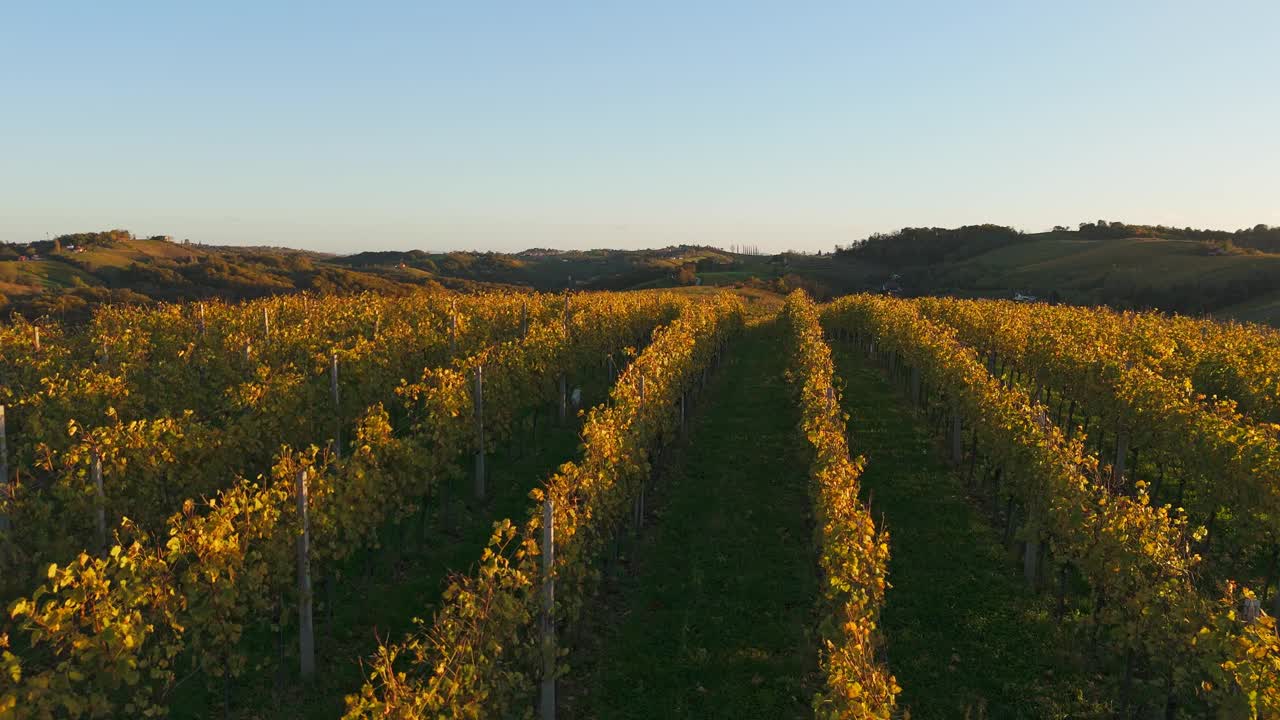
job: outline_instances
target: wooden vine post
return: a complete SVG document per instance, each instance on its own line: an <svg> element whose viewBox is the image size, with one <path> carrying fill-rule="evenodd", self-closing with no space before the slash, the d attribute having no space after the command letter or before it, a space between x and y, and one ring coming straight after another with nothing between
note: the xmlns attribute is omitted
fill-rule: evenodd
<svg viewBox="0 0 1280 720"><path fill-rule="evenodd" d="M1038 531L1032 523L1028 523L1026 530L1027 536L1025 545L1023 562L1024 566L1024 577L1029 585L1034 589L1036 585L1038 570L1038 563L1040 552L1040 544Z"/></svg>
<svg viewBox="0 0 1280 720"><path fill-rule="evenodd" d="M559 376L559 420L562 425L567 419L567 373L561 372ZM568 346L570 334L570 318L569 297L567 292L564 299L563 317L562 321L565 338L566 346Z"/></svg>
<svg viewBox="0 0 1280 720"><path fill-rule="evenodd" d="M203 303L198 303L199 315L199 329L202 336L206 333L206 326L205 307Z"/></svg>
<svg viewBox="0 0 1280 720"><path fill-rule="evenodd" d="M528 331L528 304L526 300L522 302L520 328L520 337L523 338L527 337Z"/></svg>
<svg viewBox="0 0 1280 720"><path fill-rule="evenodd" d="M644 509L645 489L646 483L642 481L634 503L635 519L635 526L638 531L642 527L644 515ZM638 373L638 390L639 400L637 410L637 415L643 412L645 401L645 383L643 373Z"/></svg>
<svg viewBox="0 0 1280 720"><path fill-rule="evenodd" d="M334 430L333 451L336 458L341 458L341 417L340 406L338 357L335 350L331 353L330 382L331 397L334 410Z"/></svg>
<svg viewBox="0 0 1280 720"><path fill-rule="evenodd" d="M102 464L100 450L94 449L92 453L92 460L91 473L95 488L96 510L96 527L98 546L104 551L107 547L107 541L105 511L105 499Z"/></svg>
<svg viewBox="0 0 1280 720"><path fill-rule="evenodd" d="M1257 620L1261 613L1261 604L1259 599L1255 596L1246 598L1242 601L1241 618L1246 624L1251 623Z"/></svg>
<svg viewBox="0 0 1280 720"><path fill-rule="evenodd" d="M559 375L559 396L558 417L561 424L565 423L567 416L567 374L562 371Z"/></svg>
<svg viewBox="0 0 1280 720"><path fill-rule="evenodd" d="M563 314L563 324L564 332L567 339L570 333L570 299L567 292L564 299Z"/></svg>
<svg viewBox="0 0 1280 720"><path fill-rule="evenodd" d="M1271 615L1274 617L1280 617L1280 579L1278 579L1276 583L1276 587L1273 589L1271 599Z"/></svg>
<svg viewBox="0 0 1280 720"><path fill-rule="evenodd" d="M486 492L485 481L485 448L483 398L483 366L476 366L473 395L477 440L477 448L475 459L474 491L476 499L483 500Z"/></svg>
<svg viewBox="0 0 1280 720"><path fill-rule="evenodd" d="M41 344L40 329L38 325L34 329L34 349L37 354L41 351Z"/></svg>
<svg viewBox="0 0 1280 720"><path fill-rule="evenodd" d="M953 410L951 437L951 458L953 463L957 465L961 464L963 457L963 448L962 419L958 409Z"/></svg>
<svg viewBox="0 0 1280 720"><path fill-rule="evenodd" d="M11 499L13 489L8 470L6 425L5 414L5 406L0 403L0 491L5 492ZM10 527L10 522L7 515L0 514L0 531L7 531Z"/></svg>
<svg viewBox="0 0 1280 720"><path fill-rule="evenodd" d="M543 582L541 624L542 652L542 676L540 694L540 716L542 720L554 720L556 713L556 681L555 677L557 649L554 614L555 591L554 586L554 501L548 496L544 502L542 532L542 558Z"/></svg>
<svg viewBox="0 0 1280 720"><path fill-rule="evenodd" d="M1126 463L1129 450L1130 437L1128 432L1122 430L1118 433L1117 440L1115 461L1113 467L1113 475L1112 479L1115 486L1120 487L1124 480L1126 472Z"/></svg>
<svg viewBox="0 0 1280 720"><path fill-rule="evenodd" d="M686 408L687 402L687 390L682 390L680 395L679 404L679 423L680 432L682 437L687 434Z"/></svg>
<svg viewBox="0 0 1280 720"><path fill-rule="evenodd" d="M310 566L310 535L308 506L307 469L300 469L296 476L296 492L297 508L300 531L297 540L297 574L299 605L299 635L300 671L303 678L308 679L314 676L315 670L314 630L313 625L313 596Z"/></svg>
<svg viewBox="0 0 1280 720"><path fill-rule="evenodd" d="M1029 520L1025 528L1026 538L1023 561L1024 569L1024 578L1032 589L1036 589L1039 575L1038 569L1042 545L1038 526L1033 522ZM1036 422L1041 432L1048 434L1052 426L1048 415L1047 408L1043 405L1036 405Z"/></svg>

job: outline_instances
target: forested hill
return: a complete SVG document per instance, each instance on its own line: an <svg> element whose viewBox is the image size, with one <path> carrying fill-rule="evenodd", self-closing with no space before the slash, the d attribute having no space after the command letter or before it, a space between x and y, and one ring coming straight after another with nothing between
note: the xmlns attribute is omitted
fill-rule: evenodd
<svg viewBox="0 0 1280 720"><path fill-rule="evenodd" d="M97 303L185 300L211 297L238 299L301 291L346 293L367 290L394 293L433 283L457 289L504 286L544 289L618 290L687 285L745 286L782 293L801 286L821 298L861 291L892 291L903 296L941 294L977 297L1011 297L1017 294L1080 304L1106 304L1120 308L1154 308L1280 324L1280 229L1260 225L1233 232L1097 221L1037 234L992 224L953 228L910 228L871 236L829 253L769 255L686 245L659 249L567 251L536 248L517 253L397 251L371 251L342 256L286 248L209 246L161 237L139 238L124 230L75 234L38 242L0 244L0 313L50 314L67 319L83 315Z"/></svg>
<svg viewBox="0 0 1280 720"><path fill-rule="evenodd" d="M904 294L946 294L993 297L1022 293L1054 301L1109 305L1120 308L1156 308L1190 314L1211 313L1263 322L1280 322L1280 229L1261 225L1233 232L1098 221L1080 224L1074 231L1061 226L1048 233L1027 234L995 224L957 228L906 228L890 234L877 234L836 252L841 261L881 266L891 273Z"/></svg>

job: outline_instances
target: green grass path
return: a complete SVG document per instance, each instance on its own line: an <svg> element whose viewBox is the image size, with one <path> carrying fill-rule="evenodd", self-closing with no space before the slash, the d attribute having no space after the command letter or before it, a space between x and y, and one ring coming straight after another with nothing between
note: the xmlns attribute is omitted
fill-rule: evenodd
<svg viewBox="0 0 1280 720"><path fill-rule="evenodd" d="M912 720L939 718L1050 718L1087 715L1086 705L1072 698L1087 681L1067 652L1071 644L1053 617L1049 597L1033 595L1023 584L1018 566L1002 545L1002 539L970 501L960 478L950 472L928 430L878 370L836 344L837 373L845 380L844 405L851 418L852 452L869 460L862 479L864 500L870 494L877 523L883 516L891 536L890 584L882 619L889 665L903 689L899 704L910 709Z"/></svg>
<svg viewBox="0 0 1280 720"><path fill-rule="evenodd" d="M571 669L561 694L563 715L570 718L807 718L817 660L811 637L817 585L805 461L797 428L798 416L783 377L785 354L776 322L752 328L736 343L695 417L689 442L663 474L634 566L603 594L578 646L568 658Z"/></svg>

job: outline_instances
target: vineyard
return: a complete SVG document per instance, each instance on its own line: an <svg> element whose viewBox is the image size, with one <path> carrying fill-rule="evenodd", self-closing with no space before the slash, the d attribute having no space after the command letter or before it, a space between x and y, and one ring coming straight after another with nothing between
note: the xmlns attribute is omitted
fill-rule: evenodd
<svg viewBox="0 0 1280 720"><path fill-rule="evenodd" d="M299 294L244 302L101 307L85 325L12 319L0 334L0 719L141 717L546 718L756 717L881 718L1280 718L1280 334L1261 327L1158 314L1011 302L856 295L817 305L799 290L781 303L724 292L460 293L424 290L407 296Z"/></svg>

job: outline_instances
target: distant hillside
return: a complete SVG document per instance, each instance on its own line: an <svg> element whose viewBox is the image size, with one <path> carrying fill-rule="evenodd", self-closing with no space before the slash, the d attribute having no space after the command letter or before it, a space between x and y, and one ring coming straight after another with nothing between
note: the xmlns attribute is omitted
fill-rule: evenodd
<svg viewBox="0 0 1280 720"><path fill-rule="evenodd" d="M1008 298L1019 292L1055 301L1212 314L1280 325L1280 256L1256 249L1280 244L1280 230L1261 226L1235 232L1184 229L1099 222L1032 235L994 224L956 228L910 228L870 237L831 254L756 255L688 245L646 250L559 251L540 247L512 254L483 252L370 251L344 256L272 247L218 247L176 242L166 237L138 238L125 231L85 233L25 244L0 244L0 311L82 317L95 303L182 300L210 297L234 299L300 291L341 292L372 290L394 293L433 282L456 289L513 285L547 291L697 286L734 286L782 293L801 286L820 298L888 288L905 295L943 294Z"/></svg>
<svg viewBox="0 0 1280 720"><path fill-rule="evenodd" d="M625 289L674 281L681 270L687 267L691 273L729 271L750 265L757 270L761 260L758 256L737 255L713 248L690 246L678 246L660 249L631 251L623 250L560 251L545 249L533 249L514 254L479 252L459 252L431 254L420 251L396 252L366 252L334 260L335 264L372 271L401 266L416 268L436 275L478 281L526 286L542 290L575 289Z"/></svg>
<svg viewBox="0 0 1280 720"><path fill-rule="evenodd" d="M1264 254L1214 253L1214 247L1194 240L1143 238L1104 240L1081 239L1075 233L1050 233L1032 236L1026 242L985 253L956 264L905 272L910 282L930 287L933 292L968 291L999 294L1014 289L1044 297L1080 303L1104 303L1122 307L1154 307L1186 313L1213 312L1254 299L1280 286L1280 255Z"/></svg>
<svg viewBox="0 0 1280 720"><path fill-rule="evenodd" d="M124 230L71 235L22 245L0 244L0 308L30 315L49 314L68 319L83 316L97 303L175 301L215 297L235 300L305 290L321 292L353 292L363 290L402 292L409 286L437 281L429 276L399 277L354 271L326 262L323 254L276 248L228 248L179 243L163 237L137 238Z"/></svg>
<svg viewBox="0 0 1280 720"><path fill-rule="evenodd" d="M698 273L738 273L744 278L770 275L767 259L757 256L735 255L712 248L680 247L638 251L599 250L565 252L535 249L513 254L467 252L373 251L342 257L295 249L264 247L221 247L177 242L167 237L139 238L124 230L73 234L24 244L0 244L0 309L34 316L49 314L65 319L85 316L95 304L109 302L183 301L204 298L245 299L271 294L307 291L344 293L371 290L394 293L430 283L461 290L501 286L517 286L549 291L567 289L627 289L648 286L699 284Z"/></svg>
<svg viewBox="0 0 1280 720"><path fill-rule="evenodd" d="M983 296L1006 296L1019 292L1051 300L1085 304L1106 304L1121 308L1156 308L1190 314L1210 313L1280 325L1280 256L1256 248L1280 246L1280 229L1260 225L1237 233L1099 222L1082 224L1077 230L1058 229L1049 233L1026 234L1004 227L989 225L952 229L908 228L889 235L875 235L836 254L849 262L878 263L894 275L905 294L949 294Z"/></svg>

